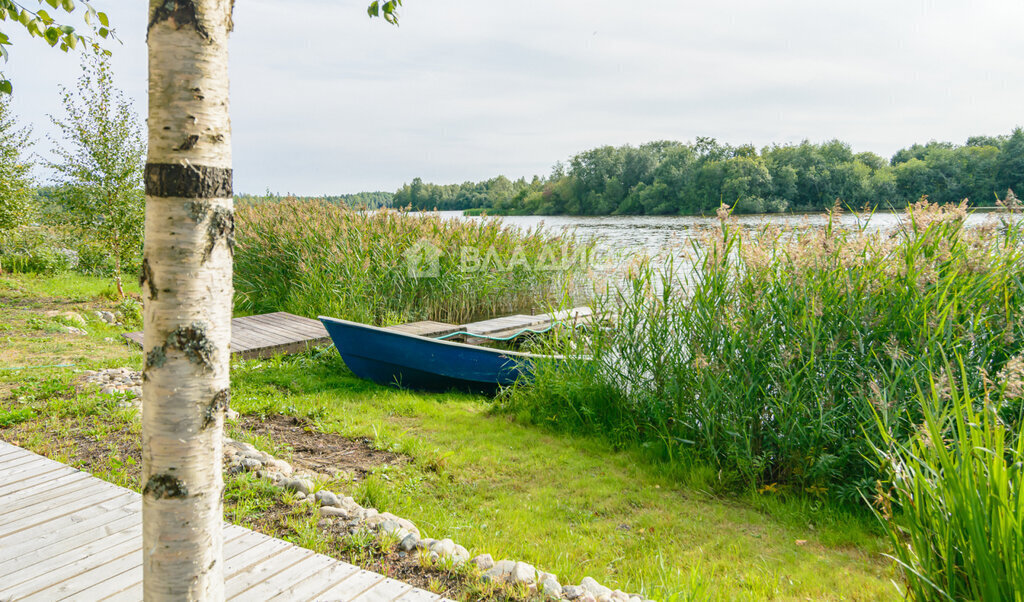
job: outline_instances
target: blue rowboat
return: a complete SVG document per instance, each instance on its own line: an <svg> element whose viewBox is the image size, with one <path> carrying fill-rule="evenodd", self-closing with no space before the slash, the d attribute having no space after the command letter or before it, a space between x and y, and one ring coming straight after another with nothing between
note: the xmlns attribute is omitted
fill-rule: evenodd
<svg viewBox="0 0 1024 602"><path fill-rule="evenodd" d="M533 358L548 357L519 352L500 350L428 338L334 318L319 317L348 368L357 376L380 384L412 389L438 392L457 390L494 395L500 387L513 384L519 377L529 377Z"/></svg>

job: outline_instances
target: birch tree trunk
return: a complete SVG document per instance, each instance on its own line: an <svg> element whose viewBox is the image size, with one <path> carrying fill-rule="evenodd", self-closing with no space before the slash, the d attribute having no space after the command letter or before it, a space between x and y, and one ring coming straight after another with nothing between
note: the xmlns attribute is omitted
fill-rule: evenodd
<svg viewBox="0 0 1024 602"><path fill-rule="evenodd" d="M150 0L148 30L149 68L148 156L145 175L146 201L144 258L140 281L144 301L143 484L144 593L147 600L218 600L224 597L221 524L223 481L221 472L223 416L229 397L229 351L232 286L233 213L228 86L228 42L232 0Z"/></svg>

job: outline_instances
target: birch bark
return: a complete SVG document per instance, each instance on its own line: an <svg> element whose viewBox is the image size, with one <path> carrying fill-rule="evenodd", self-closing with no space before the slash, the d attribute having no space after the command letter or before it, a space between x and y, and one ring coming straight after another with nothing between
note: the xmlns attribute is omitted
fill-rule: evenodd
<svg viewBox="0 0 1024 602"><path fill-rule="evenodd" d="M150 0L148 30L149 92L145 238L141 283L144 302L143 489L144 597L148 600L223 600L222 523L223 480L221 470L223 417L229 396L229 349L232 300L233 209L228 84L228 34L230 30L232 0Z"/></svg>

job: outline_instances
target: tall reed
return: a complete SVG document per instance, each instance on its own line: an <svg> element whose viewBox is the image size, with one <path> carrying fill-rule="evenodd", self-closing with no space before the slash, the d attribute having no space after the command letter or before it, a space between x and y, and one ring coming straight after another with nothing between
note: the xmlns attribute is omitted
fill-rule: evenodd
<svg viewBox="0 0 1024 602"><path fill-rule="evenodd" d="M518 387L504 399L508 409L526 419L566 429L599 433L618 443L643 443L674 463L684 455L717 465L723 478L772 491L787 489L855 501L874 486L877 472L870 463L876 413L893 437L908 437L921 414L912 401L918 384L928 379L941 351L962 356L969 369L968 386L978 389L1020 351L1024 340L1024 242L1019 225L994 221L981 228L964 229L964 206L938 207L921 202L910 209L898 231L841 230L832 219L825 228L784 230L769 225L744 229L723 213L720 224L688 251L688 268L637 262L623 284L600 297L601 310L618 313L617 327L555 341L564 352L585 349L591 359L539 365L533 385Z"/></svg>
<svg viewBox="0 0 1024 602"><path fill-rule="evenodd" d="M964 366L928 385L918 397L924 419L908 441L892 437L882 420L879 430L884 442L876 448L881 476L873 505L891 540L894 559L901 569L908 592L917 600L1024 600L1024 436L1005 418L1006 403L1018 406L1014 413L1019 419L1019 405L1024 394L1024 358L1018 356L1002 384L973 395L964 380Z"/></svg>
<svg viewBox="0 0 1024 602"><path fill-rule="evenodd" d="M475 317L544 307L568 292L586 268L588 246L578 244L572 234L539 229L526 231L503 225L496 220L446 220L435 214L416 215L394 210L359 211L323 202L287 201L241 205L237 212L235 270L236 308L250 313L285 311L306 316L327 315L376 324L425 319L461 323Z"/></svg>

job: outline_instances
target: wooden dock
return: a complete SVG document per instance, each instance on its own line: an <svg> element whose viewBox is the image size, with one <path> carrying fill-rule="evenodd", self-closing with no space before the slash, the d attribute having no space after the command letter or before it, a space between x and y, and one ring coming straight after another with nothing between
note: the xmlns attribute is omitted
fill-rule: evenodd
<svg viewBox="0 0 1024 602"><path fill-rule="evenodd" d="M430 321L414 322L387 327L390 330L433 338L446 336L461 332L466 334L451 338L450 340L460 340L472 344L479 344L487 341L486 337L509 337L527 329L539 331L549 328L558 323L573 325L588 324L594 317L593 310L585 305L571 309L536 315L517 314L459 325Z"/></svg>
<svg viewBox="0 0 1024 602"><path fill-rule="evenodd" d="M65 600L142 600L141 495L0 440L0 602ZM440 596L268 536L237 526L224 524L225 587L227 600L334 600L366 602L412 602L445 600Z"/></svg>
<svg viewBox="0 0 1024 602"><path fill-rule="evenodd" d="M230 347L233 356L245 359L272 357L279 354L299 353L311 347L329 345L332 341L320 321L282 312L265 314L235 318L231 320L232 331ZM122 334L125 338L142 348L143 342L143 332L132 332Z"/></svg>
<svg viewBox="0 0 1024 602"><path fill-rule="evenodd" d="M231 319L232 333L230 344L232 355L243 359L266 358L281 354L299 353L311 347L331 345L331 339L320 321L282 312L275 312ZM480 336L476 337L464 335L451 338L473 344L485 342L485 337L507 337L526 329L543 330L558 322L576 325L587 323L594 318L590 307L583 306L557 312L535 315L513 315L459 325L432 321L420 321L386 327L392 330L432 338L450 335L457 332L465 332ZM141 348L143 344L143 332L132 332L121 335Z"/></svg>

